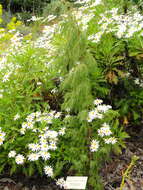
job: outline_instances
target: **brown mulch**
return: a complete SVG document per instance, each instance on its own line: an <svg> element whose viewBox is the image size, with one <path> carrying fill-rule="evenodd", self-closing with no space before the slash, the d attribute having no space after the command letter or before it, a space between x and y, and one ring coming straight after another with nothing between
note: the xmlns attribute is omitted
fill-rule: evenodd
<svg viewBox="0 0 143 190"><path fill-rule="evenodd" d="M122 177L127 168L131 162L132 157L136 155L137 156L140 158L138 159L133 167L129 176L130 177L125 180L125 184L123 190L143 190L143 132L138 128L137 127L136 131L132 131L132 129L129 131L130 137L127 141L126 144L126 148L123 150L121 155L112 155L112 161L105 163L104 167L102 168L101 173L103 179L104 187L105 190L119 190L122 179Z"/></svg>
<svg viewBox="0 0 143 190"><path fill-rule="evenodd" d="M56 184L52 181L51 180L49 181L46 177L42 177L42 178L36 176L34 177L15 176L11 177L4 177L0 179L0 190L59 190L59 189Z"/></svg>

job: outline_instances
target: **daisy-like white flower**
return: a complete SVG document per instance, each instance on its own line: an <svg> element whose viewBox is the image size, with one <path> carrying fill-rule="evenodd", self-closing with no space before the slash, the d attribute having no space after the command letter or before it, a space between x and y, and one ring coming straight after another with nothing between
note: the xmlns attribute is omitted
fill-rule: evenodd
<svg viewBox="0 0 143 190"><path fill-rule="evenodd" d="M64 188L66 185L66 180L65 182L64 178L58 178L60 179L56 180L56 186L57 184L60 188Z"/></svg>
<svg viewBox="0 0 143 190"><path fill-rule="evenodd" d="M10 151L8 155L9 158L14 158L16 155L16 151L12 150L14 151Z"/></svg>
<svg viewBox="0 0 143 190"><path fill-rule="evenodd" d="M26 122L32 123L35 118L35 113L31 113L31 114L27 116L26 120L28 121Z"/></svg>
<svg viewBox="0 0 143 190"><path fill-rule="evenodd" d="M25 134L26 130L25 128L21 128L20 130L20 134L23 135Z"/></svg>
<svg viewBox="0 0 143 190"><path fill-rule="evenodd" d="M99 99L95 99L97 100L94 100L94 104L97 105L99 105L103 103L103 100Z"/></svg>
<svg viewBox="0 0 143 190"><path fill-rule="evenodd" d="M60 134L58 135L64 135L65 133L65 129L67 128L64 127L60 129L58 133Z"/></svg>
<svg viewBox="0 0 143 190"><path fill-rule="evenodd" d="M47 139L45 134L41 134L40 136L39 134L39 140L40 144L44 144L47 143Z"/></svg>
<svg viewBox="0 0 143 190"><path fill-rule="evenodd" d="M3 140L6 134L4 132L0 131L0 138L3 138Z"/></svg>
<svg viewBox="0 0 143 190"><path fill-rule="evenodd" d="M23 164L24 163L24 159L25 159L23 155L19 154L15 157L15 160L18 165L19 164Z"/></svg>
<svg viewBox="0 0 143 190"><path fill-rule="evenodd" d="M5 139L5 135L7 135L5 133L1 131L1 127L0 130L0 145L2 145Z"/></svg>
<svg viewBox="0 0 143 190"><path fill-rule="evenodd" d="M28 160L31 161L35 161L39 159L39 154L37 153L32 153L28 155Z"/></svg>
<svg viewBox="0 0 143 190"><path fill-rule="evenodd" d="M33 129L34 123L32 122L28 122L26 126L28 130L29 129Z"/></svg>
<svg viewBox="0 0 143 190"><path fill-rule="evenodd" d="M26 129L27 127L27 123L25 122L22 123L22 128Z"/></svg>
<svg viewBox="0 0 143 190"><path fill-rule="evenodd" d="M99 113L95 110L93 110L89 112L88 116L88 120L89 122L95 119L97 114Z"/></svg>
<svg viewBox="0 0 143 190"><path fill-rule="evenodd" d="M98 130L98 135L102 137L111 135L112 133L111 129L110 131L110 126L106 123L105 123L102 125L104 126L99 129Z"/></svg>
<svg viewBox="0 0 143 190"><path fill-rule="evenodd" d="M48 144L46 143L42 143L40 146L40 150L43 151L48 151L50 148Z"/></svg>
<svg viewBox="0 0 143 190"><path fill-rule="evenodd" d="M95 140L92 140L90 148L91 152L96 152L99 148L99 141Z"/></svg>
<svg viewBox="0 0 143 190"><path fill-rule="evenodd" d="M49 152L44 151L40 151L39 154L44 160L46 160L50 159L51 156Z"/></svg>
<svg viewBox="0 0 143 190"><path fill-rule="evenodd" d="M115 144L117 141L118 140L114 137L110 137L110 138L104 140L106 144Z"/></svg>
<svg viewBox="0 0 143 190"><path fill-rule="evenodd" d="M38 118L41 116L41 112L40 111L36 111L38 112L35 112L35 117Z"/></svg>
<svg viewBox="0 0 143 190"><path fill-rule="evenodd" d="M100 113L99 112L97 109L93 109L95 110L90 111L88 115L87 121L90 122L91 122L95 119L97 118L98 119L102 119L103 117L104 116Z"/></svg>
<svg viewBox="0 0 143 190"><path fill-rule="evenodd" d="M41 145L32 143L28 145L29 149L33 151L37 151L40 150L40 146Z"/></svg>
<svg viewBox="0 0 143 190"><path fill-rule="evenodd" d="M57 112L54 116L55 118L59 118L61 116L61 112Z"/></svg>
<svg viewBox="0 0 143 190"><path fill-rule="evenodd" d="M45 166L44 169L45 174L50 177L54 176L53 175L53 168L50 166Z"/></svg>
<svg viewBox="0 0 143 190"><path fill-rule="evenodd" d="M51 142L49 147L51 151L52 150L56 150L57 148L56 143L55 142Z"/></svg>
<svg viewBox="0 0 143 190"><path fill-rule="evenodd" d="M14 116L14 120L18 120L20 117L20 115L18 113Z"/></svg>
<svg viewBox="0 0 143 190"><path fill-rule="evenodd" d="M47 138L55 139L58 135L58 133L57 132L52 130L48 130L48 132L47 130L45 134Z"/></svg>
<svg viewBox="0 0 143 190"><path fill-rule="evenodd" d="M113 108L109 105L101 104L103 105L98 105L97 108L98 111L101 112L105 113L106 112L110 109Z"/></svg>

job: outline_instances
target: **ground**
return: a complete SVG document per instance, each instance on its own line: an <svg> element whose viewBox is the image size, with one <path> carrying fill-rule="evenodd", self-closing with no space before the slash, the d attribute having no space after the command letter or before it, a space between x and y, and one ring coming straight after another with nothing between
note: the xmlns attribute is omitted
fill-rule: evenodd
<svg viewBox="0 0 143 190"><path fill-rule="evenodd" d="M122 154L118 156L116 155L112 155L112 161L105 163L105 167L103 167L101 174L103 177L104 184L105 188L103 189L108 190L119 190L120 188L119 189L121 182L123 173L124 173L131 162L132 157L135 155L139 157L139 158L136 162L136 163L132 169L130 175L128 179L126 179L124 188L122 189L125 190L143 190L143 131L140 129L143 127L139 127L135 128L129 129L130 138L126 141L126 147L122 152Z"/></svg>

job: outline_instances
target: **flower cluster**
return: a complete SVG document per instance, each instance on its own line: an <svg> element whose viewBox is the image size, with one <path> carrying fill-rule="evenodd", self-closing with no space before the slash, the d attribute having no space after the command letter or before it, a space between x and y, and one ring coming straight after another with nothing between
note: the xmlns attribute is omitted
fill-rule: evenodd
<svg viewBox="0 0 143 190"><path fill-rule="evenodd" d="M32 113L27 116L26 120L27 121L22 123L22 128L20 130L21 134L25 134L25 133L27 129L31 129L34 132L40 129L36 129L34 126L35 123L40 122L45 122L47 124L52 124L53 120L59 118L61 116L61 112L52 111L50 112L43 112L45 113L38 112ZM47 127L45 130L48 129ZM53 134L52 132L51 135Z"/></svg>
<svg viewBox="0 0 143 190"><path fill-rule="evenodd" d="M105 143L108 144L114 144L118 141L117 140L115 137L112 137L105 139Z"/></svg>
<svg viewBox="0 0 143 190"><path fill-rule="evenodd" d="M102 0L97 0L93 1L89 0L81 1L83 0L79 0L74 3L76 4L80 4L85 6L83 7L78 8L78 10L74 10L73 12L73 16L74 15L76 19L78 24L82 27L83 31L86 30L87 30L88 26L88 24L92 19L93 17L94 19L95 13L94 15L94 10L93 8L101 4L102 4Z"/></svg>
<svg viewBox="0 0 143 190"><path fill-rule="evenodd" d="M101 143L102 145L104 141L105 144L112 144L112 145L116 143L117 141L118 140L114 137L111 137L112 133L113 134L111 130L109 125L107 123L103 123L102 127L101 128L97 130L98 134L99 137L103 139L100 139L100 141L95 140L95 139L91 141L91 143L90 148L91 152L97 152L100 146Z"/></svg>
<svg viewBox="0 0 143 190"><path fill-rule="evenodd" d="M28 22L33 21L34 22L38 21L43 20L43 17L39 17L33 16L31 18L26 21Z"/></svg>
<svg viewBox="0 0 143 190"><path fill-rule="evenodd" d="M82 25L83 30L87 30L89 22L94 18L95 18L100 21L97 22L98 26L98 31L91 35L89 35L88 40L93 42L94 43L98 43L100 40L103 34L113 32L119 38L131 38L136 32L140 32L141 37L143 34L142 27L143 29L143 17L134 5L126 14L120 14L118 8L113 8L109 10L106 10L106 7L104 12L97 17L95 13L95 7L99 5L106 6L102 0L94 0L96 1L87 0L85 1L79 0L74 3L84 5L77 9L78 10L73 11L73 13L78 23L78 24Z"/></svg>
<svg viewBox="0 0 143 190"><path fill-rule="evenodd" d="M102 119L105 112L106 113L109 109L113 108L109 105L102 104L103 101L99 99L96 99L94 102L94 103L96 107L97 108L95 108L88 113L88 116L87 121L90 122L91 122L96 119Z"/></svg>
<svg viewBox="0 0 143 190"><path fill-rule="evenodd" d="M98 150L99 146L99 141L95 140L93 140L92 139L90 148L91 152L96 152Z"/></svg>
<svg viewBox="0 0 143 190"><path fill-rule="evenodd" d="M111 136L113 133L111 130L111 129L108 123L104 122L101 127L97 130L97 138L99 139L100 137L100 140L98 140L94 139L91 141L90 148L91 152L97 152L100 146L101 143L102 145L104 141L105 144L114 144L118 141L117 140L115 137L111 137ZM93 102L96 107L96 108L88 113L88 117L87 120L89 123L96 119L102 119L100 120L104 119L104 115L108 110L112 108L110 105L107 105L103 104L103 100L99 99L95 99L97 100L93 100L95 101Z"/></svg>
<svg viewBox="0 0 143 190"><path fill-rule="evenodd" d="M51 151L55 151L57 148L58 137L64 135L65 133L65 127L59 129L58 131L50 129L51 126L54 121L60 121L61 112L52 111L40 113L42 112L38 111L28 115L26 118L26 122L22 123L22 127L20 131L21 135L26 135L26 130L31 131L31 132L35 137L35 141L25 146L28 148L28 154L24 155L20 154L17 154L16 151L12 150L9 152L8 157L10 158L14 158L16 163L18 164L22 164L27 161L28 162L33 162L38 160L41 159L45 161L49 160L51 157ZM53 176L53 168L50 166L45 166L44 169L46 175L50 177ZM16 120L20 118L20 116L21 115L17 114L14 116L14 120ZM49 126L46 125L48 124Z"/></svg>
<svg viewBox="0 0 143 190"><path fill-rule="evenodd" d="M106 123L105 123L102 125L104 126L99 129L98 130L98 135L102 137L111 135L112 133L110 129L110 126Z"/></svg>
<svg viewBox="0 0 143 190"><path fill-rule="evenodd" d="M55 51L55 47L53 46L52 42L55 32L59 29L59 25L57 24L55 24L51 26L48 25L44 26L44 28L42 32L42 35L37 39L35 43L35 47L40 48L44 48L48 50L48 54L49 56L53 55Z"/></svg>
<svg viewBox="0 0 143 190"><path fill-rule="evenodd" d="M117 38L131 38L136 32L140 32L140 35L142 35L143 21L143 16L137 11L138 10L134 11L134 6L133 9L127 12L129 13L125 14L119 14L118 12L118 8L114 8L110 10L106 11L100 15L100 20L98 23L99 28L97 33L96 31L96 33L89 36L88 39L93 42L96 43L98 43L104 33L108 33L112 32L116 34Z"/></svg>
<svg viewBox="0 0 143 190"><path fill-rule="evenodd" d="M23 164L25 159L23 155L21 154L17 154L16 151L13 150L9 152L8 157L11 158L15 158L15 161L18 165Z"/></svg>

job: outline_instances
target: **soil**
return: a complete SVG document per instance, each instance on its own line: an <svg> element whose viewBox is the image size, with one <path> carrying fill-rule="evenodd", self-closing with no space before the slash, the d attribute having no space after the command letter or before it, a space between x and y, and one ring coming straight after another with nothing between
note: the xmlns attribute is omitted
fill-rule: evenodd
<svg viewBox="0 0 143 190"><path fill-rule="evenodd" d="M111 155L112 159L111 161L106 162L101 170L101 174L103 181L104 186L104 190L120 190L121 180L122 182L122 177L131 162L133 156L137 155L139 159L136 162L134 166L133 166L129 176L125 180L124 186L122 190L143 190L143 131L137 128L132 128L136 130L129 129L128 133L129 133L130 137L126 142L126 147L127 148L123 149L122 154L118 155L114 155L114 154ZM59 190L60 188L56 186L55 182L54 182L50 180L45 177L40 178L40 177L35 176L27 178L19 175L20 176L11 176L13 177L5 176L0 176L0 190Z"/></svg>
<svg viewBox="0 0 143 190"><path fill-rule="evenodd" d="M127 169L130 164L133 157L133 156L137 156L138 158L138 160L136 161L134 166L133 166L128 178L125 178L125 183L122 190L143 190L143 130L141 130L141 126L139 129L138 127L136 128L129 129L128 133L130 136L130 137L126 142L126 147L127 148L123 149L122 154L118 155L112 155L112 161L106 163L101 171L102 179L103 177L104 189L107 190L120 190L120 187L123 175Z"/></svg>

